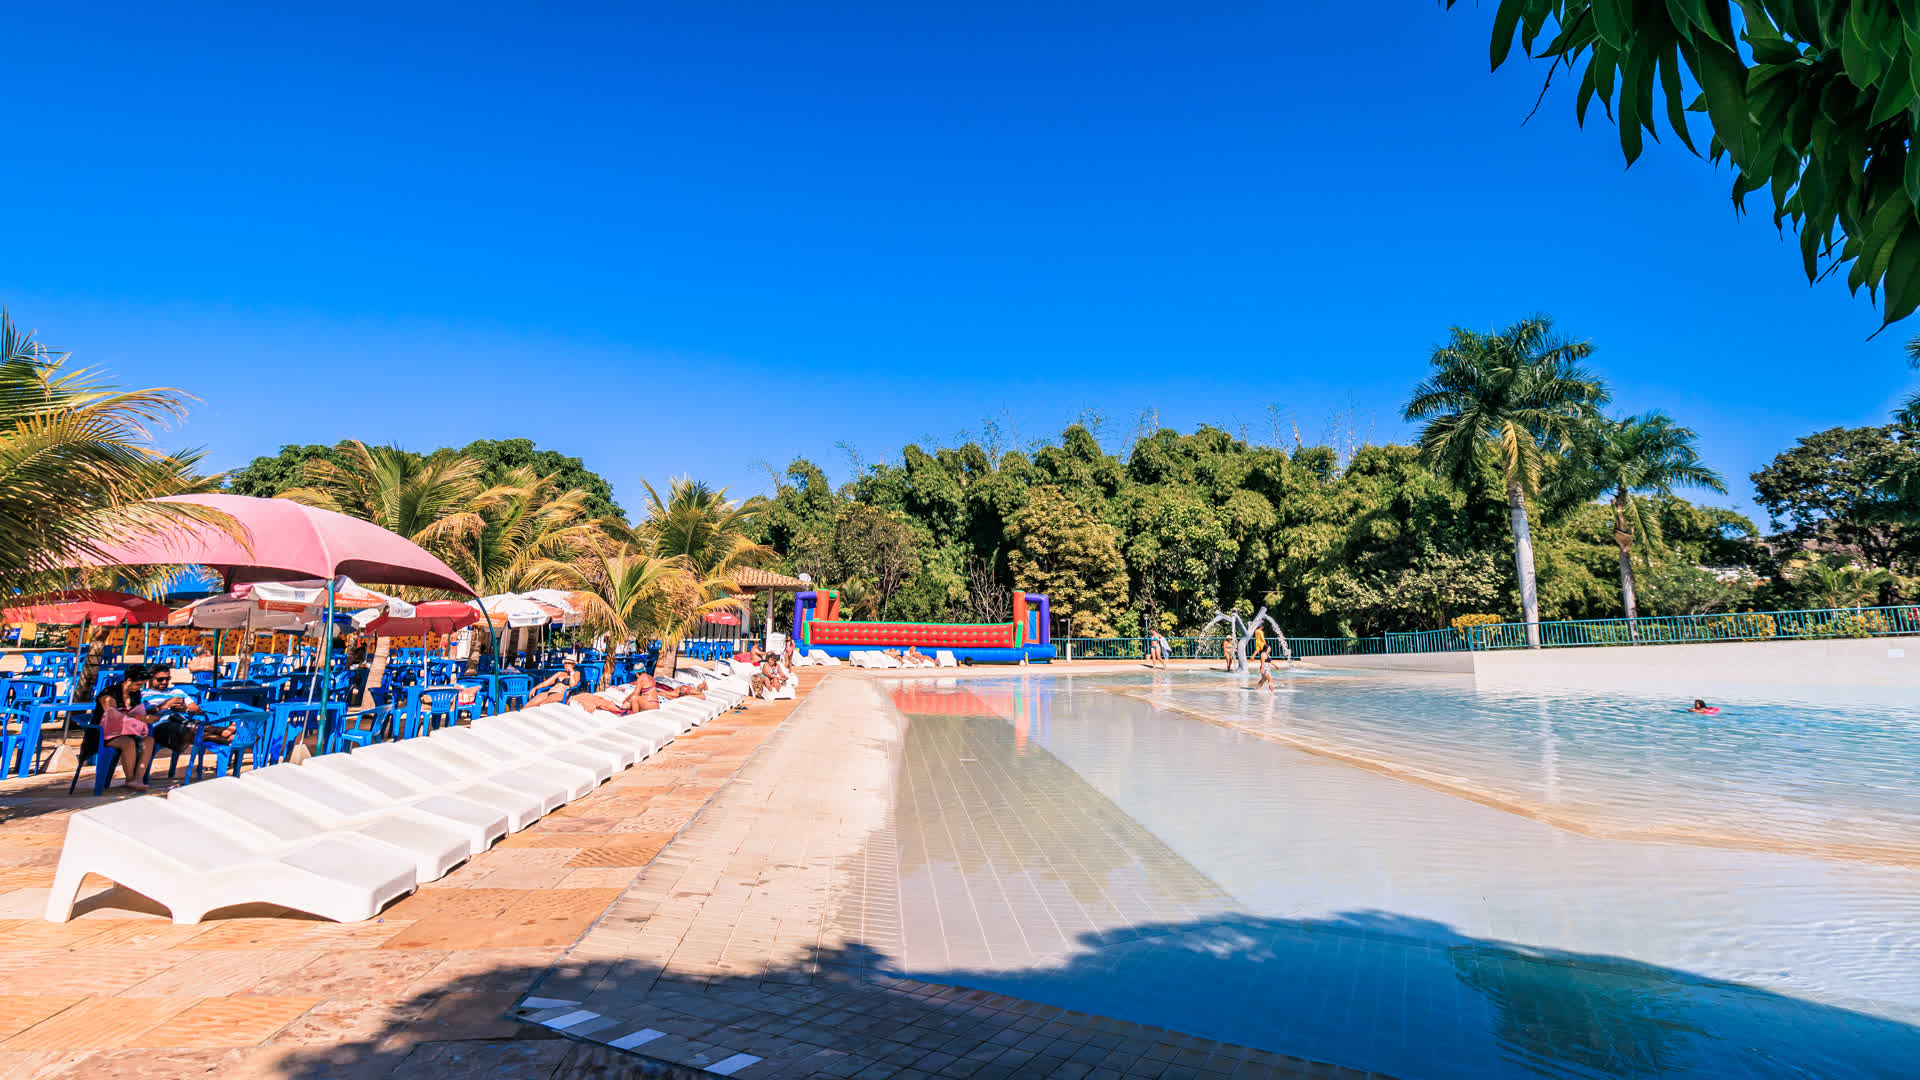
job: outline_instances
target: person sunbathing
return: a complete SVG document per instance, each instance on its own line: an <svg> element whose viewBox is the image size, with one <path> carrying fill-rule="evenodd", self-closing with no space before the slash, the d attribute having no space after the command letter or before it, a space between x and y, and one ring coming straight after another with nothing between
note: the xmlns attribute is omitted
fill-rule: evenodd
<svg viewBox="0 0 1920 1080"><path fill-rule="evenodd" d="M681 697L691 697L704 699L707 684L704 680L694 684L683 683L672 680L664 680L646 676L641 677L647 680L663 700Z"/></svg>
<svg viewBox="0 0 1920 1080"><path fill-rule="evenodd" d="M545 704L557 703L565 701L569 692L578 686L580 678L576 663L571 659L562 662L562 670L532 688L531 695L526 703L527 708Z"/></svg>
<svg viewBox="0 0 1920 1080"><path fill-rule="evenodd" d="M658 710L661 706L657 689L651 685L644 687L637 683L609 688L605 693L576 693L570 703L591 713L603 711L622 716L638 712ZM650 685L652 681L643 675L640 679L646 679Z"/></svg>
<svg viewBox="0 0 1920 1080"><path fill-rule="evenodd" d="M933 666L934 661L926 655L918 651L916 647L910 645L903 657L903 661L913 666Z"/></svg>

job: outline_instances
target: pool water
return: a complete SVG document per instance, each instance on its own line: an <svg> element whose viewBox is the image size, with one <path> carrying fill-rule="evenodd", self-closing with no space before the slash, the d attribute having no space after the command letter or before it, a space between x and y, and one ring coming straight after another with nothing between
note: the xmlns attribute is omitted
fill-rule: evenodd
<svg viewBox="0 0 1920 1080"><path fill-rule="evenodd" d="M1228 675L1030 676L894 684L904 730L894 796L905 973L1401 1077L1642 1076L1906 1077L1920 1074L1920 864L1909 856L1920 824L1920 757L1911 713L1889 706L1729 699L1720 718L1696 717L1663 697L1525 692L1476 686L1470 678L1299 673L1268 695Z"/></svg>

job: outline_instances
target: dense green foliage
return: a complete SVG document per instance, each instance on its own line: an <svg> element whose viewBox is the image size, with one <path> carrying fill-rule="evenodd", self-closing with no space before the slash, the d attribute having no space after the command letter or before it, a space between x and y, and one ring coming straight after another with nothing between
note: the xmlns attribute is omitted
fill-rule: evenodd
<svg viewBox="0 0 1920 1080"><path fill-rule="evenodd" d="M1912 519L1911 500L1889 486L1889 479L1920 464L1920 428L1899 424L1882 427L1834 428L1808 435L1752 476L1759 504L1765 508L1789 551L1809 546L1844 551L1876 569L1910 572L1920 556L1920 533L1904 522Z"/></svg>
<svg viewBox="0 0 1920 1080"><path fill-rule="evenodd" d="M447 451L480 462L479 481L485 488L505 485L514 471L524 469L549 480L556 491L582 491L584 513L588 518L623 517L625 512L613 501L611 485L600 475L586 468L580 459L551 450L542 450L530 439L477 440L460 449L444 448L424 454L398 451L419 460ZM304 485L303 471L309 461L321 460L338 467L346 465L345 442L335 446L287 445L272 457L262 456L226 477L226 487L231 493L260 497L274 497Z"/></svg>
<svg viewBox="0 0 1920 1080"><path fill-rule="evenodd" d="M1882 0L1743 0L1736 6L1726 0L1499 0L1489 54L1495 69L1505 61L1517 37L1526 54L1549 61L1548 78L1562 65L1580 75L1576 112L1581 123L1596 98L1615 120L1628 164L1641 154L1644 133L1658 137L1662 124L1691 149L1686 111L1705 112L1713 132L1707 156L1732 165L1734 203L1763 188L1772 197L1775 224L1790 223L1798 230L1804 269L1810 280L1849 263L1848 287L1881 290L1883 319L1891 324L1920 306L1920 150L1911 144L1920 120L1920 5ZM1701 90L1689 100L1688 79Z"/></svg>
<svg viewBox="0 0 1920 1080"><path fill-rule="evenodd" d="M1163 429L1117 454L1102 449L1088 429L1074 424L1051 444L991 460L981 446L906 447L897 463L873 465L836 491L816 464L795 460L756 519L754 534L781 553L785 569L869 593L859 563L834 552L846 522L894 521L911 542L914 567L886 604L889 618L955 620L1005 618L1004 593L1009 587L1048 592L1077 635L1138 634L1148 620L1171 633L1194 630L1223 607L1248 614L1266 604L1289 633L1333 635L1444 627L1456 615L1479 612L1519 616L1505 492L1497 462L1487 459L1456 481L1425 463L1416 448L1400 445L1360 447L1346 462L1325 446L1254 446L1209 426L1187 435ZM1738 515L1654 494L1644 497L1644 512L1663 522L1662 543L1636 555L1650 570L1640 609L1648 615L1731 609L1751 602L1751 586L1726 585L1699 566L1743 565L1756 556L1754 527ZM1622 613L1612 510L1600 504L1580 503L1549 512L1536 528L1545 618L1614 617Z"/></svg>

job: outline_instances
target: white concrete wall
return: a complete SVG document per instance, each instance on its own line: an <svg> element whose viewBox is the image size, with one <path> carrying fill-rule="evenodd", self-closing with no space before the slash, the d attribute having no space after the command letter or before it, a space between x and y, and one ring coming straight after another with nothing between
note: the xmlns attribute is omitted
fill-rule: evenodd
<svg viewBox="0 0 1920 1080"><path fill-rule="evenodd" d="M1920 688L1920 637L1872 638L1628 646L1335 657L1320 657L1307 662L1314 666L1341 669L1471 672L1484 682L1554 686L1575 689L1616 689L1629 684L1655 684L1672 687L1746 685Z"/></svg>
<svg viewBox="0 0 1920 1080"><path fill-rule="evenodd" d="M1872 638L1491 651L1474 653L1474 671L1482 680L1603 688L1629 681L1679 685L1694 682L1812 686L1843 686L1920 687L1920 637Z"/></svg>
<svg viewBox="0 0 1920 1080"><path fill-rule="evenodd" d="M1432 653L1405 653L1357 656L1338 656L1316 657L1300 661L1303 665L1333 669L1356 670L1393 670L1459 673L1472 673L1476 671L1473 652L1436 652Z"/></svg>

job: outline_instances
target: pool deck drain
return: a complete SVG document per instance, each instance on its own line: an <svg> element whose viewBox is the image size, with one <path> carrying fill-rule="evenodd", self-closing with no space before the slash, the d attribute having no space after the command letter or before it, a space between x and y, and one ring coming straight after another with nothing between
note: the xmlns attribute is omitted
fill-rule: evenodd
<svg viewBox="0 0 1920 1080"><path fill-rule="evenodd" d="M868 678L839 677L822 684L518 1004L522 1020L575 1039L628 1050L662 1066L739 1077L1197 1077L1362 1077L1363 1073L972 989L890 975L904 952L893 827L893 785L901 752L899 722Z"/></svg>

